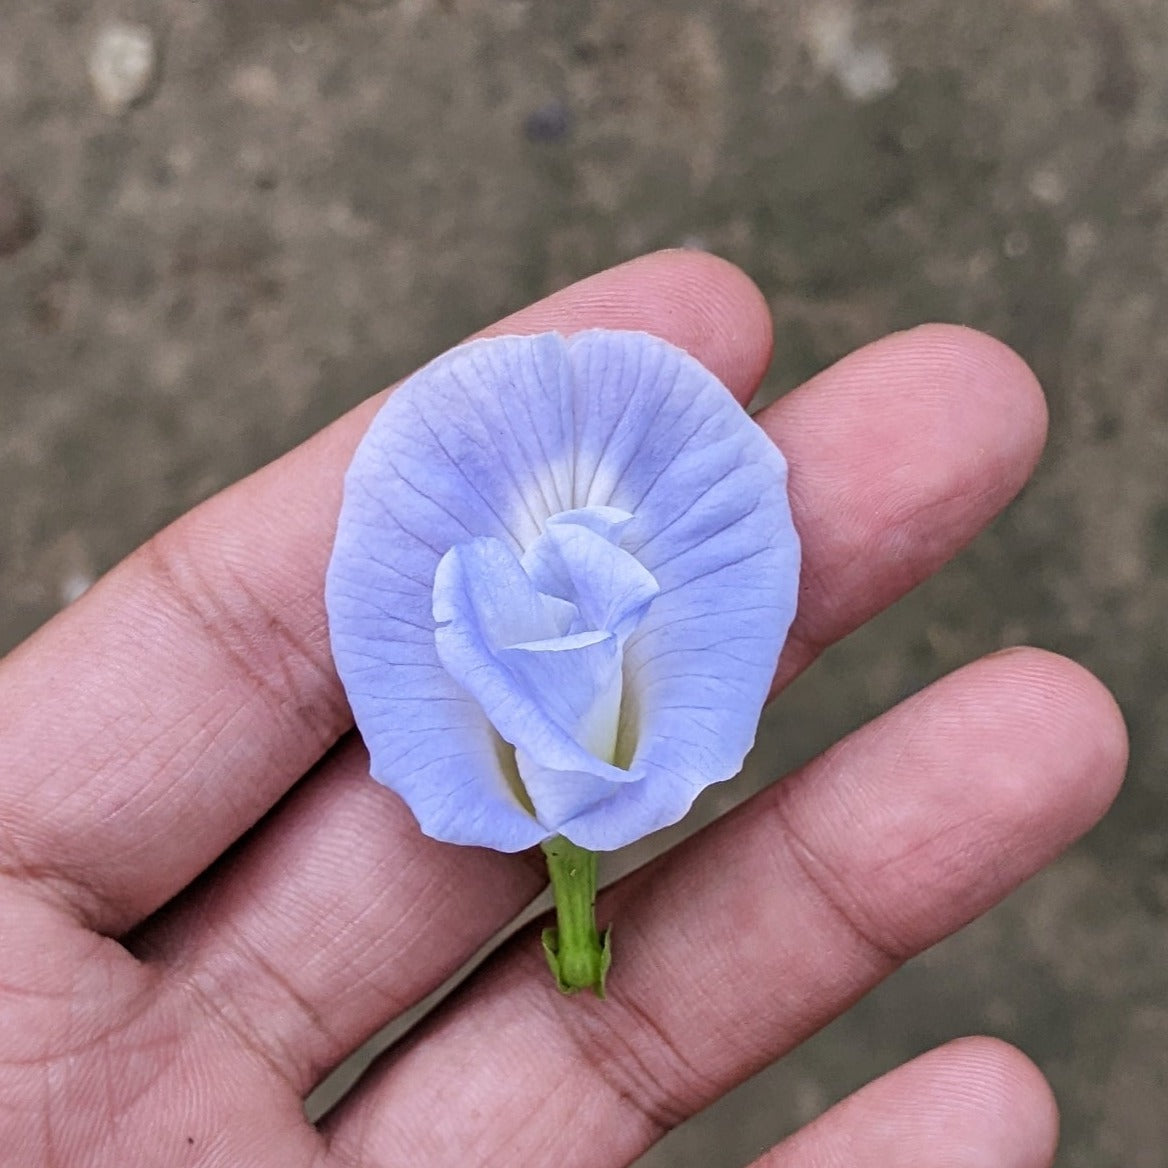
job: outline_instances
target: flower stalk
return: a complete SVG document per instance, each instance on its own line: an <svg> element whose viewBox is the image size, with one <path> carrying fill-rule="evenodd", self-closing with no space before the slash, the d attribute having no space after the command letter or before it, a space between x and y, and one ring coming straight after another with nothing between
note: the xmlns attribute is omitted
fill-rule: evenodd
<svg viewBox="0 0 1168 1168"><path fill-rule="evenodd" d="M545 929L542 934L542 944L550 968L562 993L573 994L582 989L591 989L599 999L604 999L606 977L611 961L611 926L600 936L595 919L595 903L597 887L597 856L595 852L579 847L562 836L555 836L541 844L547 859L556 910L556 926Z"/></svg>

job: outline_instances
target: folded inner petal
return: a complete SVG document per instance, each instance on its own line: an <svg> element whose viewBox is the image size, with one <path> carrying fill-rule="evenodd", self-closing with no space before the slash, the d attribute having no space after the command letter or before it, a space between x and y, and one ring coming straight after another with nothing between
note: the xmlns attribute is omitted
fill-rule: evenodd
<svg viewBox="0 0 1168 1168"><path fill-rule="evenodd" d="M561 834L564 825L590 815L611 803L614 793L633 787L636 783L614 783L587 771L564 771L542 766L531 757L519 750L516 760L527 795L535 809L539 821L552 833Z"/></svg>
<svg viewBox="0 0 1168 1168"><path fill-rule="evenodd" d="M608 764L613 758L620 713L622 682L620 645L611 633L587 632L551 641L536 642L504 649L499 652L499 659L512 673L517 681L539 697L543 709L560 728L593 756ZM529 753L543 765L551 765L536 749Z"/></svg>
<svg viewBox="0 0 1168 1168"><path fill-rule="evenodd" d="M484 537L456 545L441 560L436 571L433 593L433 617L440 623L474 618L492 649L514 644L561 637L571 629L578 616L578 609L567 600L539 591L511 549L499 539Z"/></svg>
<svg viewBox="0 0 1168 1168"><path fill-rule="evenodd" d="M603 630L569 631L579 619L578 608L568 601L539 592L507 545L495 539L477 539L450 549L443 558L434 577L433 612L436 622L435 643L440 661L453 679L476 701L503 739L547 768L564 771L585 771L614 782L626 782L627 774L610 763L619 715L622 653L614 635Z"/></svg>
<svg viewBox="0 0 1168 1168"><path fill-rule="evenodd" d="M621 539L621 534L633 518L632 514L622 509L605 506L591 506L566 510L550 516L546 523L548 527L572 524L590 529L610 542L619 546Z"/></svg>
<svg viewBox="0 0 1168 1168"><path fill-rule="evenodd" d="M614 633L621 645L642 619L659 590L656 579L636 558L591 527L560 520L552 522L524 554L522 564L529 577L542 592L572 603L578 609L581 628L600 629ZM619 527L611 533L619 538Z"/></svg>

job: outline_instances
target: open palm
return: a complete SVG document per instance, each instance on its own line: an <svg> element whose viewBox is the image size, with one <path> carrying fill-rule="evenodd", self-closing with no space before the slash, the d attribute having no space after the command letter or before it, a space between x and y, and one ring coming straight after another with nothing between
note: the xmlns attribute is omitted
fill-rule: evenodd
<svg viewBox="0 0 1168 1168"><path fill-rule="evenodd" d="M329 656L321 590L344 469L376 401L166 529L0 665L0 1162L6 1168L303 1168L480 1165L627 1165L665 1132L822 1026L907 958L986 910L1101 816L1120 780L1126 751L1122 722L1104 689L1072 663L1031 649L994 655L930 687L607 893L599 915L619 920L619 954L606 1002L559 996L530 933L504 947L406 1042L388 1054L318 1129L303 1120L303 1096L364 1039L432 990L539 892L543 858L449 847L423 837L396 796L372 782ZM870 345L763 412L757 421L785 450L805 559L800 611L778 671L781 686L833 642L915 585L971 538L1020 488L1041 449L1046 413L1026 366L996 342L961 329L930 326ZM768 1154L763 1165L1046 1165L1052 1156L1055 1113L1042 1078L1020 1054L986 1039L944 1046L876 1082ZM645 329L688 349L746 401L770 359L767 307L742 274L709 256L655 255L589 279L501 323L492 333L604 327Z"/></svg>

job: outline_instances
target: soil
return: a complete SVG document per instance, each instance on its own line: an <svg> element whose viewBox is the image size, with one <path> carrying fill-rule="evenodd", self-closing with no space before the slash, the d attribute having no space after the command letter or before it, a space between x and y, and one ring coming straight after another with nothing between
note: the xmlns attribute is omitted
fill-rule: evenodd
<svg viewBox="0 0 1168 1168"><path fill-rule="evenodd" d="M1033 485L968 552L889 613L827 655L773 710L744 780L704 802L707 816L944 672L982 653L1024 641L1065 652L1094 669L1121 699L1133 736L1131 778L1105 825L981 922L923 956L797 1053L670 1137L645 1165L736 1166L870 1076L957 1033L996 1033L1026 1049L1053 1081L1064 1115L1063 1168L1168 1166L1168 833L1165 829L1168 708L1168 23L1157 0L789 0L599 0L591 5L459 0L0 0L0 649L14 645L169 518L288 448L354 403L482 324L581 275L661 245L708 247L745 267L769 297L778 335L770 398L868 340L929 318L964 322L1007 340L1032 364L1050 395L1053 438ZM146 25L155 39L155 76L121 113L98 101L88 76L92 45L112 21Z"/></svg>

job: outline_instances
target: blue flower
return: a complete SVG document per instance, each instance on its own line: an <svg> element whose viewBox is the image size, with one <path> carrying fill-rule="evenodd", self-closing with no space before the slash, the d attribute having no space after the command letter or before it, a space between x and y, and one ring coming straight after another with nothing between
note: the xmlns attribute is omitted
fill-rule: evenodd
<svg viewBox="0 0 1168 1168"><path fill-rule="evenodd" d="M561 836L583 850L612 850L679 820L705 786L734 776L750 746L796 604L800 552L786 497L786 462L714 376L678 348L641 333L591 331L566 339L556 334L474 341L431 363L398 388L375 418L350 466L326 590L334 658L371 757L371 774L406 800L426 834L450 842L515 851Z"/></svg>

